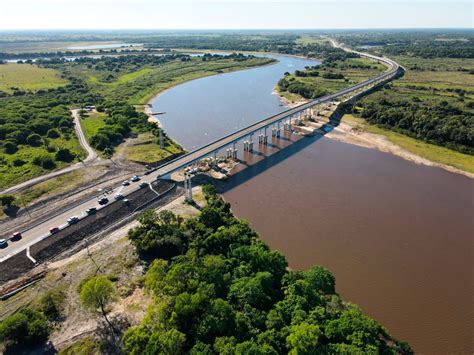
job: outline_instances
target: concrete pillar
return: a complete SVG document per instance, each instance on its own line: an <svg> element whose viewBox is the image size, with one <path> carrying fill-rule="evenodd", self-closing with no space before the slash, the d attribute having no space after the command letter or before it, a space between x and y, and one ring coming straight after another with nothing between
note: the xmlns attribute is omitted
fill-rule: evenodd
<svg viewBox="0 0 474 355"><path fill-rule="evenodd" d="M186 186L185 197L186 202L191 202L193 201L192 194L192 182L191 184L192 175L186 173L185 176L185 183L186 181L188 182L184 185Z"/></svg>

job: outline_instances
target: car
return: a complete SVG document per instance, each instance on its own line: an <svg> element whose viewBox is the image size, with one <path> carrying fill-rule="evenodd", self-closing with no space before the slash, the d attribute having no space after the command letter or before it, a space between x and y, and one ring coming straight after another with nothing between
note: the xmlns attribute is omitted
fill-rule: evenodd
<svg viewBox="0 0 474 355"><path fill-rule="evenodd" d="M110 201L106 198L108 197L103 196L101 197L100 197L98 201L100 205L104 205L108 203Z"/></svg>
<svg viewBox="0 0 474 355"><path fill-rule="evenodd" d="M145 181L141 181L143 182L140 182L139 186L140 188L144 188L150 185L149 184L149 183Z"/></svg>
<svg viewBox="0 0 474 355"><path fill-rule="evenodd" d="M115 200L117 201L123 199L124 196L120 193L116 193L114 197Z"/></svg>
<svg viewBox="0 0 474 355"><path fill-rule="evenodd" d="M54 234L58 232L59 232L59 228L57 227L53 227L49 229L50 234Z"/></svg>
<svg viewBox="0 0 474 355"><path fill-rule="evenodd" d="M132 177L131 180L132 182L136 182L140 180L140 177L136 175Z"/></svg>
<svg viewBox="0 0 474 355"><path fill-rule="evenodd" d="M87 215L92 215L96 213L97 212L97 208L96 207L92 207L90 208L89 208L85 211Z"/></svg>
<svg viewBox="0 0 474 355"><path fill-rule="evenodd" d="M68 218L67 223L70 225L76 224L79 220L80 219L76 216L70 216L72 217Z"/></svg>
<svg viewBox="0 0 474 355"><path fill-rule="evenodd" d="M0 239L0 248L5 248L7 245L7 241L4 239Z"/></svg>
<svg viewBox="0 0 474 355"><path fill-rule="evenodd" d="M122 182L122 186L129 186L130 185L130 181L126 180Z"/></svg>
<svg viewBox="0 0 474 355"><path fill-rule="evenodd" d="M17 232L13 233L13 234L11 238L12 241L16 241L21 239L22 238L22 234L20 232Z"/></svg>

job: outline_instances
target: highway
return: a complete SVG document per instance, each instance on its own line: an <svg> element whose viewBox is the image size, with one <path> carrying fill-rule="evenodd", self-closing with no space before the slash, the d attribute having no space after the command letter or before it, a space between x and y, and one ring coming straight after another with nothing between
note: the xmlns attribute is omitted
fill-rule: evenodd
<svg viewBox="0 0 474 355"><path fill-rule="evenodd" d="M149 175L143 176L141 181L151 182L161 178L168 178L170 174L194 163L245 138L254 133L320 104L327 103L363 88L368 88L373 84L393 78L397 73L400 67L397 63L387 58L383 58L363 53L356 52L360 55L383 63L388 66L388 70L377 76L349 88L344 89L336 93L325 96L267 118L249 126L239 130L177 158L155 169ZM18 231L24 236L18 241L8 240L8 245L0 250L0 263L12 256L23 251L29 246L34 244L50 235L49 230L53 227L67 228L67 219L72 216L76 216L80 218L87 218L86 209L93 207L101 208L96 197L72 206L67 210L54 214L48 219L31 227L27 230ZM117 186L108 194L109 204L114 202L114 195L118 192L122 193L125 197L132 192L139 189L139 182L131 182L130 186ZM333 46L340 46L333 42ZM342 47L345 51L349 49Z"/></svg>

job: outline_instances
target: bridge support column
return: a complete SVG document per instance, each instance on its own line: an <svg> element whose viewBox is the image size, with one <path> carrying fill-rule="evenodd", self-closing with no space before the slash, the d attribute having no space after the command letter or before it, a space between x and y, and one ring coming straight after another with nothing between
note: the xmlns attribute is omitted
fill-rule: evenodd
<svg viewBox="0 0 474 355"><path fill-rule="evenodd" d="M237 147L236 149L236 144L234 141L232 151L232 155L233 159L237 159L238 151Z"/></svg>
<svg viewBox="0 0 474 355"><path fill-rule="evenodd" d="M185 201L189 203L193 201L192 192L192 182L191 184L192 175L185 172Z"/></svg>

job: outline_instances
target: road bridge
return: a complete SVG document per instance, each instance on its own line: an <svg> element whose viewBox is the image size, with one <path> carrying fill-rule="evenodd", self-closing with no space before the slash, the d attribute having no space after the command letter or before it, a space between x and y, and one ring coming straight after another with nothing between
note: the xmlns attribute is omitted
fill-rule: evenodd
<svg viewBox="0 0 474 355"><path fill-rule="evenodd" d="M215 155L223 149L227 149L227 156L231 158L237 158L237 144L242 141L244 150L251 152L254 144L253 136L259 133L259 140L257 144L267 144L269 132L277 139L280 137L282 129L291 130L292 120L301 118L305 115L310 113L320 105L338 101L344 101L364 93L391 80L403 70L397 63L388 58L376 56L364 53L356 52L361 56L377 61L386 65L389 69L375 77L335 93L324 96L267 118L239 130L179 157L155 169L147 175L141 177L142 181L151 182L158 179L165 179L170 178L172 173L191 166L202 159ZM61 212L49 215L47 219L32 224L29 228L21 230L23 237L20 241L12 242L7 240L7 246L0 250L0 263L25 250L32 245L50 236L50 229L56 227L60 229L68 228L67 219L72 216L77 216L79 220L89 217L85 210L92 208L102 209L104 206L99 205L96 196L85 201L71 205ZM136 182L128 186L117 186L109 191L110 195L119 194L125 197L141 188ZM190 192L191 182L189 174L185 174L185 184L187 188L186 198L192 198ZM334 46L349 50L344 48L333 42ZM5 235L0 235L0 238L10 238Z"/></svg>
<svg viewBox="0 0 474 355"><path fill-rule="evenodd" d="M370 90L391 80L403 70L396 62L388 58L350 50L339 45L333 42L333 45L358 54L363 57L373 60L386 65L388 69L375 77L335 93L329 94L301 105L264 119L205 145L175 159L157 168L156 171L158 178L170 178L172 173L187 167L207 157L213 156L223 149L229 149L230 153L230 157L237 158L237 143L243 142L244 150L252 150L254 142L252 137L258 133L260 138L258 144L266 144L269 131L273 136L280 137L280 130L290 127L293 119L299 119L309 114L320 105L330 103L339 100L343 101L352 97Z"/></svg>

